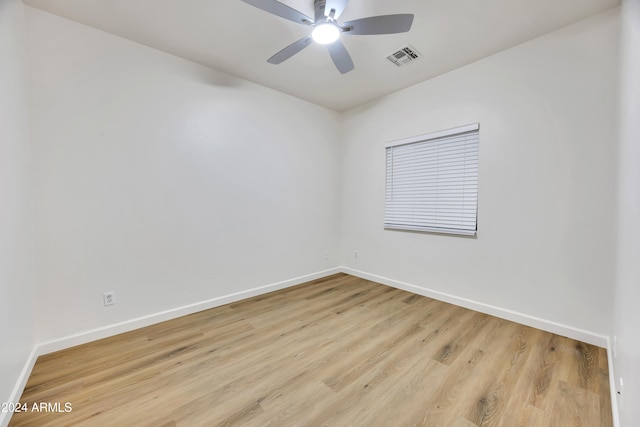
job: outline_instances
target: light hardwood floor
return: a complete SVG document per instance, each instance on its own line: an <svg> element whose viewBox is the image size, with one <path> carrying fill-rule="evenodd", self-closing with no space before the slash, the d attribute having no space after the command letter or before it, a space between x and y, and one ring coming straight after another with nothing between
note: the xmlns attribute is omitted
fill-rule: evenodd
<svg viewBox="0 0 640 427"><path fill-rule="evenodd" d="M29 412L14 414L10 426L325 426L559 426L612 426L606 353L604 349L350 276L340 274L281 291L231 304L44 356L38 359L21 399L31 409L34 402L72 404L71 413Z"/></svg>

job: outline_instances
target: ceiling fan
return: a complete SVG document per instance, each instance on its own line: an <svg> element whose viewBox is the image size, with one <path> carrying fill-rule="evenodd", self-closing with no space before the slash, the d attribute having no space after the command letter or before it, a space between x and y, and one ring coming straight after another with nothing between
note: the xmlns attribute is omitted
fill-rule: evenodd
<svg viewBox="0 0 640 427"><path fill-rule="evenodd" d="M310 35L299 40L286 47L267 60L270 64L279 64L290 58L308 46L313 41L327 46L330 55L339 72L343 74L354 69L354 64L347 50L339 39L341 34L364 35L395 34L409 31L412 25L414 14L400 14L376 16L358 19L338 24L338 19L347 5L349 0L314 0L314 19L276 0L241 0L246 3L275 15L303 25L309 26L312 30Z"/></svg>

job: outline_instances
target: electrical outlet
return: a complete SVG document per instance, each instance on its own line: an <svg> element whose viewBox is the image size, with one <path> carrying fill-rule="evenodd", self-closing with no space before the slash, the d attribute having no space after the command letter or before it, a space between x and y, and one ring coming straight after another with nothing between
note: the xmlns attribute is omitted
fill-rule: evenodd
<svg viewBox="0 0 640 427"><path fill-rule="evenodd" d="M329 258L329 254L330 253L326 252L324 254L324 260L328 260Z"/></svg>
<svg viewBox="0 0 640 427"><path fill-rule="evenodd" d="M619 377L619 389L617 394L620 395L622 395L624 391L624 385L623 378L621 377Z"/></svg>
<svg viewBox="0 0 640 427"><path fill-rule="evenodd" d="M103 294L104 306L114 305L115 303L115 293L112 291L108 292L106 292Z"/></svg>
<svg viewBox="0 0 640 427"><path fill-rule="evenodd" d="M359 255L358 251L355 251L354 253L354 257L355 259L359 259Z"/></svg>

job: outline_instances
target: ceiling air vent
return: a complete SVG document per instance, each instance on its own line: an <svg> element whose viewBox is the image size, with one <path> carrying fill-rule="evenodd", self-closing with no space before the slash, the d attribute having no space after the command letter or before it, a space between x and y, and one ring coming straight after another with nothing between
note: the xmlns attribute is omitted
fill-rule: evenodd
<svg viewBox="0 0 640 427"><path fill-rule="evenodd" d="M416 60L422 56L411 46L407 45L388 55L386 58L388 60L394 64L399 67L406 65Z"/></svg>

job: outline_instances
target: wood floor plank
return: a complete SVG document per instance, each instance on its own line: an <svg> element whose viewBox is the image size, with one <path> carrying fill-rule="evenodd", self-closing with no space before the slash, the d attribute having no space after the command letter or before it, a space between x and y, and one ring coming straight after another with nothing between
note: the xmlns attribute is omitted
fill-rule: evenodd
<svg viewBox="0 0 640 427"><path fill-rule="evenodd" d="M427 396L425 403L423 412L416 417L410 424L436 427L444 425L451 425L457 422L460 423L460 413L462 412L459 407L460 403L470 401L469 395L473 393L473 389L469 387L469 379L474 376L480 375L482 365L479 363L486 353L478 348L468 347L461 356L464 363L460 363L454 367L455 372L449 373L446 381L441 382L434 391Z"/></svg>
<svg viewBox="0 0 640 427"><path fill-rule="evenodd" d="M20 401L28 404L71 402L72 412L34 411L14 413L10 426L279 426L498 426L612 426L607 357L604 349L344 274L337 275L208 310L40 357L35 365Z"/></svg>
<svg viewBox="0 0 640 427"><path fill-rule="evenodd" d="M501 355L492 359L491 364L484 373L487 377L483 387L479 388L480 392L476 399L476 403L468 414L468 419L480 426L492 426L498 424L508 410L507 406L509 397L521 373L529 355L529 347L528 342L533 329L522 326L517 329L517 334L511 336L511 340L500 349Z"/></svg>
<svg viewBox="0 0 640 427"><path fill-rule="evenodd" d="M580 426L601 425L599 423L601 418L599 414L600 409L598 397L593 393L579 387L576 387L563 381L559 381L553 392L553 406L551 410L545 411L545 425L578 427Z"/></svg>

